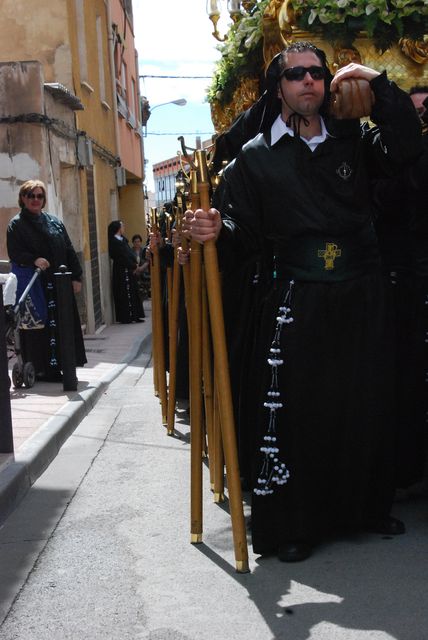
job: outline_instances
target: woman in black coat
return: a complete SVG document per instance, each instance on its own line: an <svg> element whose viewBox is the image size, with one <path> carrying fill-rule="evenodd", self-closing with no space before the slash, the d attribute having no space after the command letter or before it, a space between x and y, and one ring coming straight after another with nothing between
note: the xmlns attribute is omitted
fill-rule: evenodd
<svg viewBox="0 0 428 640"><path fill-rule="evenodd" d="M33 310L29 317L22 317L21 325L26 327L20 331L22 350L26 361L31 361L39 378L54 381L61 379L61 357L59 351L59 333L56 303L56 287L54 274L61 265L65 265L72 274L72 286L75 294L81 290L82 268L64 225L58 218L43 211L46 201L46 189L44 183L39 180L28 180L21 187L18 201L21 211L10 221L7 231L7 246L11 264L11 269L17 276L18 281L17 300L37 267L41 269L41 275L31 290ZM77 306L73 295L74 335L76 362L77 366L82 366L87 362Z"/></svg>
<svg viewBox="0 0 428 640"><path fill-rule="evenodd" d="M124 225L119 219L110 223L108 230L108 236L109 254L113 262L112 282L116 321L121 323L142 322L144 317L144 313L138 291L138 285L137 278L143 269L138 266L135 254L129 245L127 238L123 235Z"/></svg>

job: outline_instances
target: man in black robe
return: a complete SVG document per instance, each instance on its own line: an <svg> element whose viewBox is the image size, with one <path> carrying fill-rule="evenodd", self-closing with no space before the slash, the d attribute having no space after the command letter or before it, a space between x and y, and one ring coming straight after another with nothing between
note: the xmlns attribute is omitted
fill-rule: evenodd
<svg viewBox="0 0 428 640"><path fill-rule="evenodd" d="M378 212L376 226L383 266L391 284L395 330L396 354L396 387L397 409L395 420L397 432L397 447L395 481L401 495L413 490L427 489L422 484L426 470L428 434L426 421L428 409L427 391L428 351L428 190L428 86L414 86L408 93L421 120L424 153L397 178L376 181L375 196Z"/></svg>
<svg viewBox="0 0 428 640"><path fill-rule="evenodd" d="M410 99L381 73L354 63L338 71L330 86L333 92L347 77L368 80L375 99L371 117L377 128L361 128L359 120L338 120L328 115L330 77L324 53L309 43L297 42L286 49L278 59L276 93L280 114L277 119L243 147L227 177L223 222L218 210L197 210L189 224L193 238L200 242L217 239L220 259L259 260L263 292L254 310L254 350L246 394L251 473L253 490L252 521L253 548L256 553L277 553L281 561L296 561L309 557L314 544L331 531L366 529L389 534L404 533L404 524L389 515L393 496L393 454L394 448L392 359L388 293L381 270L377 241L372 222L373 207L370 187L373 177L398 172L402 164L414 159L421 152L420 127Z"/></svg>

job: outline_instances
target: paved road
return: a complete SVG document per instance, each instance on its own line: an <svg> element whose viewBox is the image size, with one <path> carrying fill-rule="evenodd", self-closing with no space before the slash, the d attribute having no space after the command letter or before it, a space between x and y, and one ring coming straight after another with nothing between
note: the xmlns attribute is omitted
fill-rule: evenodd
<svg viewBox="0 0 428 640"><path fill-rule="evenodd" d="M0 530L0 640L272 640L428 640L428 504L424 501L397 504L396 514L406 520L409 532L392 540L369 534L328 542L308 561L292 565L279 563L275 557L262 559L250 554L251 574L235 574L230 522L226 507L213 505L205 472L204 544L193 546L189 543L189 442L186 412L178 412L176 438L169 438L160 424L159 402L154 396L148 353L142 353L112 384L62 448L57 457Z"/></svg>

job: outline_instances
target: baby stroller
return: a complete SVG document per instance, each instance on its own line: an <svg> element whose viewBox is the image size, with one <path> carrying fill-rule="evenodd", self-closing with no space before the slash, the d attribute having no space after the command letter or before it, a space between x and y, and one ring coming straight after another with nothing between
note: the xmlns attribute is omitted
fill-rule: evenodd
<svg viewBox="0 0 428 640"><path fill-rule="evenodd" d="M19 388L23 386L30 388L34 386L36 375L35 368L32 362L26 361L21 347L20 330L24 324L28 324L28 316L33 320L32 307L32 302L29 296L31 290L41 271L37 268L24 290L18 301L13 307L9 307L5 309L6 319L6 341L9 360L16 356L16 361L13 366L12 371L12 383L15 388Z"/></svg>

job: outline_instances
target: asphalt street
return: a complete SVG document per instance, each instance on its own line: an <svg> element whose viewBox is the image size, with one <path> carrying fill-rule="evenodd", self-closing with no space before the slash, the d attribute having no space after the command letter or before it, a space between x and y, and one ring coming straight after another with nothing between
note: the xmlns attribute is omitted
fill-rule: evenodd
<svg viewBox="0 0 428 640"><path fill-rule="evenodd" d="M112 382L91 412L87 415L0 530L0 640L249 640L428 640L428 506L426 498L398 503L393 513L406 521L408 532L395 538L367 534L323 542L312 557L303 563L283 564L274 557L261 558L250 553L251 574L236 574L228 505L214 505L209 487L208 469L204 469L204 544L190 545L189 488L190 463L189 426L184 406L177 412L176 437L168 437L161 423L159 400L154 397L150 353L144 351Z"/></svg>

